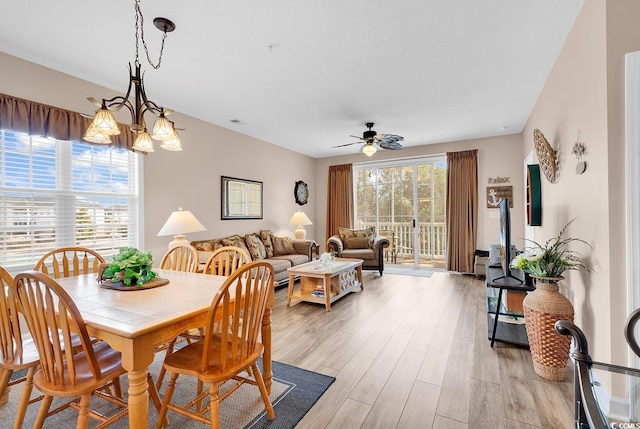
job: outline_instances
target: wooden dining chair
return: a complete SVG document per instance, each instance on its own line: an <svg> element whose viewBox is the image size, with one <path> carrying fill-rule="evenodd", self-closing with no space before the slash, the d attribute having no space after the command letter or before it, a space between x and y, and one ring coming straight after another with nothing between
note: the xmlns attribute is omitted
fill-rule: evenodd
<svg viewBox="0 0 640 429"><path fill-rule="evenodd" d="M241 248L233 246L225 246L214 251L205 264L203 272L206 274L218 275L223 276L228 276L243 265L251 261L251 257L247 251Z"/></svg>
<svg viewBox="0 0 640 429"><path fill-rule="evenodd" d="M188 244L186 245L179 245L172 248L164 254L160 264L160 268L175 271L196 272L199 264L199 258L196 248ZM173 350L177 343L185 341L190 342L193 336L186 332L181 334L169 342L155 347L155 353L166 350L169 355ZM158 391L162 384L164 378L165 372L163 368L161 368L155 384ZM196 330L192 334L197 336L200 333Z"/></svg>
<svg viewBox="0 0 640 429"><path fill-rule="evenodd" d="M39 271L56 279L85 274L98 273L99 269L101 263L105 263L105 259L96 251L82 247L63 247L51 251L42 256L33 269Z"/></svg>
<svg viewBox="0 0 640 429"><path fill-rule="evenodd" d="M229 276L216 294L210 305L204 339L190 344L166 357L163 366L171 375L165 394L156 429L163 427L169 409L188 417L208 424L213 428L219 428L219 403L229 396L243 384L247 383L258 386L268 417L273 420L275 416L257 361L263 354L264 346L258 341L261 329L263 317L269 297L273 290L274 273L271 265L263 261L255 261L244 265ZM179 375L194 376L202 383L208 383L209 389L200 393L184 407L171 402ZM237 383L220 395L219 387L231 379ZM199 405L208 394L210 404L202 409Z"/></svg>
<svg viewBox="0 0 640 429"><path fill-rule="evenodd" d="M225 276L229 276L240 267L251 261L249 254L243 249L233 246L226 246L216 250L209 258L206 263L203 272L206 274ZM171 354L174 350L177 343L196 341L201 340L204 333L204 328L194 328L190 330L180 334L174 339L166 345L156 349L156 352L166 349L166 355ZM163 366L158 373L156 384L156 388L160 391L166 372Z"/></svg>
<svg viewBox="0 0 640 429"><path fill-rule="evenodd" d="M172 248L164 254L160 264L160 268L169 270L191 272L196 272L198 267L199 259L197 251L194 246L188 245L179 245Z"/></svg>
<svg viewBox="0 0 640 429"><path fill-rule="evenodd" d="M14 429L22 428L28 405L43 398L42 395L30 400L33 386L33 376L37 367L40 363L39 356L33 342L29 338L23 339L16 305L13 295L9 292L13 282L13 278L4 268L0 267L0 392L0 399L9 394L10 387L19 383L24 383L13 426ZM13 380L11 378L15 371L21 371L26 369L26 374Z"/></svg>
<svg viewBox="0 0 640 429"><path fill-rule="evenodd" d="M106 342L92 343L83 319L77 307L65 290L52 278L40 272L30 271L16 276L11 287L11 291L30 331L38 353L40 365L33 375L33 382L36 388L45 394L33 427L41 428L46 418L67 408L71 407L79 410L77 428L88 428L89 418L94 418L101 422L100 427L104 427L124 417L127 412L127 405L122 398L119 377L125 373L121 363L121 353L111 348ZM89 409L92 394L122 408L119 412L107 417ZM159 397L148 374L149 393L154 403L159 404ZM64 398L68 400L63 404L50 411L50 407L54 398ZM76 344L74 347L65 347L65 344Z"/></svg>

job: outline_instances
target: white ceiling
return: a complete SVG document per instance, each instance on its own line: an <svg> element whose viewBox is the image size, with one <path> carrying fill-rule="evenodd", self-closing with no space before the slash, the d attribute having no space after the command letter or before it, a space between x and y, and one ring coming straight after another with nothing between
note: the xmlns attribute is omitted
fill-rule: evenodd
<svg viewBox="0 0 640 429"><path fill-rule="evenodd" d="M375 132L404 135L404 147L521 132L567 36L585 0L385 0L189 0L142 0L140 4L145 18L145 35L153 62L157 60L161 34L151 23L157 15L173 20L177 29L167 37L161 69L153 71L140 51L148 97L159 104L203 120L317 158L357 153L360 144L337 149L331 147L355 141L350 135L362 135L365 122L375 122ZM127 63L134 60L134 0L4 0L0 40L1 51L124 93L127 88ZM87 102L85 113L92 114L95 107ZM185 146L206 142L184 142ZM100 99L102 94L86 94Z"/></svg>

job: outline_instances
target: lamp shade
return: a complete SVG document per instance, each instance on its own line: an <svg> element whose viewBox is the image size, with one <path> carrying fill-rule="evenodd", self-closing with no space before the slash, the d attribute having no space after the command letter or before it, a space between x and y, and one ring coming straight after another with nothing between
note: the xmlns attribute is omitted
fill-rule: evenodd
<svg viewBox="0 0 640 429"><path fill-rule="evenodd" d="M148 132L145 130L139 133L138 134L135 140L132 149L143 152L154 152L153 143L152 139Z"/></svg>
<svg viewBox="0 0 640 429"><path fill-rule="evenodd" d="M102 134L109 135L116 135L120 134L120 130L113 114L105 107L103 107L96 112L94 117L89 127L94 129L98 131Z"/></svg>
<svg viewBox="0 0 640 429"><path fill-rule="evenodd" d="M111 142L110 136L102 133L98 128L89 127L83 137L84 140L94 143L103 144L110 144Z"/></svg>
<svg viewBox="0 0 640 429"><path fill-rule="evenodd" d="M161 145L161 148L171 151L181 151L182 149L181 141L177 133L174 128L173 132L173 136L170 138L166 140L165 139Z"/></svg>
<svg viewBox="0 0 640 429"><path fill-rule="evenodd" d="M153 133L152 138L158 140L167 140L173 137L174 133L173 126L169 120L162 113L156 120L153 129Z"/></svg>
<svg viewBox="0 0 640 429"><path fill-rule="evenodd" d="M306 238L306 231L303 226L306 225L312 225L311 221L305 213L301 211L296 211L291 218L289 222L289 226L298 226L294 233L296 239L303 240Z"/></svg>
<svg viewBox="0 0 640 429"><path fill-rule="evenodd" d="M291 226L312 225L313 224L306 214L304 212L300 211L296 211L291 218L289 222L289 226Z"/></svg>
<svg viewBox="0 0 640 429"><path fill-rule="evenodd" d="M206 229L194 215L189 210L185 211L180 207L178 211L174 211L167 220L157 235L160 236L174 235L174 240L169 243L169 249L178 245L185 245L190 243L185 238L185 234L194 232L205 231Z"/></svg>

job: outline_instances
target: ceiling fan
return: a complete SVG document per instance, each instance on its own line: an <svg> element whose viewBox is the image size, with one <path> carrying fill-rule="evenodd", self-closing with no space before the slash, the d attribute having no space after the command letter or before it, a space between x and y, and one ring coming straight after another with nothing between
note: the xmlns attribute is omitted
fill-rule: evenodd
<svg viewBox="0 0 640 429"><path fill-rule="evenodd" d="M364 131L362 137L351 135L350 137L361 139L358 141L332 147L335 148L365 143L361 151L368 156L372 156L377 150L376 145L383 149L394 150L398 150L402 149L402 145L398 142L404 140L404 137L392 134L379 134L373 130L374 122L369 122L364 125L368 128L368 131Z"/></svg>

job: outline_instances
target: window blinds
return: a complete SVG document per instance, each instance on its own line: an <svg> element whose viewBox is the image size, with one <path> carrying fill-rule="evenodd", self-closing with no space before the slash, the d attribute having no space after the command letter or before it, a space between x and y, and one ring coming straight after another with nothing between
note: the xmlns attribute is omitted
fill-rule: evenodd
<svg viewBox="0 0 640 429"><path fill-rule="evenodd" d="M31 268L44 253L57 247L80 246L92 248L107 258L120 247L129 246L138 247L138 199L139 194L138 171L139 155L123 149L33 136L23 133L0 129L0 264L6 268L24 269Z"/></svg>

